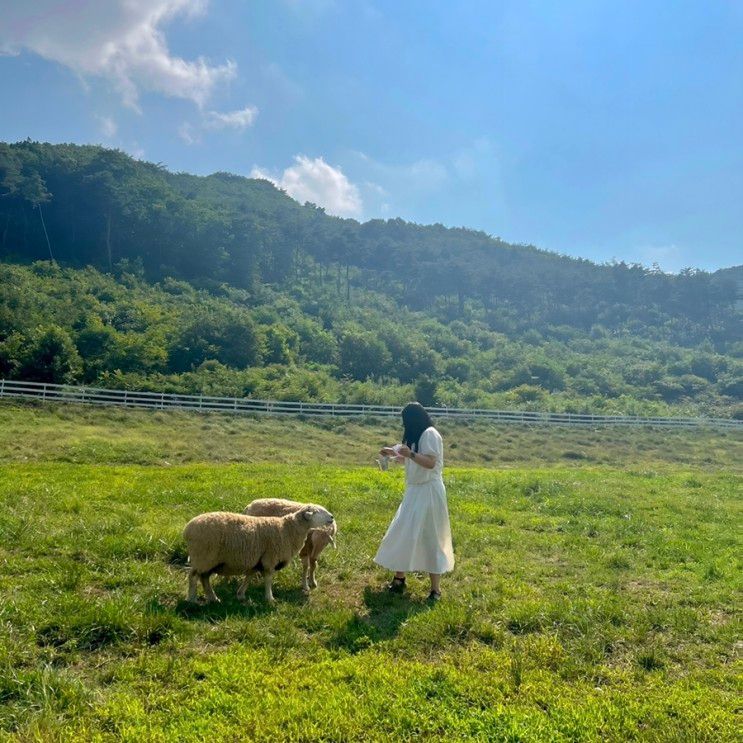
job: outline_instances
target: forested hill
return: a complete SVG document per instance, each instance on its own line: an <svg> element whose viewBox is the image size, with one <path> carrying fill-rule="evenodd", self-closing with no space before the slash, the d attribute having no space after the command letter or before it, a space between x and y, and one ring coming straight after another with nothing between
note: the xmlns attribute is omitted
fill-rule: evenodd
<svg viewBox="0 0 743 743"><path fill-rule="evenodd" d="M0 259L4 262L0 316L0 374L30 377L43 374L86 381L193 388L206 382L174 375L203 374L204 363L220 365L224 386L251 395L256 385L233 375L273 367L275 376L300 370L318 383L290 394L323 397L354 394L357 399L388 399L413 392L399 385L427 383L438 401L458 404L575 405L628 409L634 405L671 405L726 414L740 397L740 313L736 308L739 273L687 270L676 276L632 264L599 265L496 239L478 231L412 224L399 219L364 222L331 217L314 204L300 205L268 182L219 173L206 177L171 173L159 165L136 161L122 152L91 146L26 143L0 144ZM48 329L65 334L78 358L66 372L34 371L34 362L21 358ZM230 349L229 333L246 339L243 350ZM54 261L58 266L22 268L37 261ZM89 332L104 333L94 350ZM68 311L75 295L85 309ZM279 382L265 394L285 391ZM402 392L386 392L393 381Z"/></svg>
<svg viewBox="0 0 743 743"><path fill-rule="evenodd" d="M680 342L694 342L709 337L715 344L729 339L736 282L693 270L674 277L633 265L601 266L524 246L515 246L473 230L414 225L398 219L363 222L331 217L312 205L301 206L269 183L220 173L207 177L168 173L162 166L135 161L122 152L90 146L50 145L25 142L0 146L0 218L2 258L26 261L53 258L63 264L110 270L123 261L141 264L147 278L175 277L210 287L210 281L251 289L257 282L276 284L332 267L344 289L347 275L351 283L377 289L412 308L427 308L439 301L456 305L455 311L462 311L468 299L482 305L490 328L507 332L563 325L587 330L598 324L609 330L629 329L635 332L659 328Z"/></svg>

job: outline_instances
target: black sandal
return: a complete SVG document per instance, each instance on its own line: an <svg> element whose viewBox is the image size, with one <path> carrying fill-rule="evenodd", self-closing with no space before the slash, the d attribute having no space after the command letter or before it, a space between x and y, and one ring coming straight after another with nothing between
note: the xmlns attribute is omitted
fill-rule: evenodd
<svg viewBox="0 0 743 743"><path fill-rule="evenodd" d="M442 595L440 591L432 590L431 591L428 597L428 601L431 602L437 602L441 599L441 595Z"/></svg>
<svg viewBox="0 0 743 743"><path fill-rule="evenodd" d="M392 593L403 593L405 589L406 583L406 578L400 578L395 576L392 580L387 586L387 590Z"/></svg>

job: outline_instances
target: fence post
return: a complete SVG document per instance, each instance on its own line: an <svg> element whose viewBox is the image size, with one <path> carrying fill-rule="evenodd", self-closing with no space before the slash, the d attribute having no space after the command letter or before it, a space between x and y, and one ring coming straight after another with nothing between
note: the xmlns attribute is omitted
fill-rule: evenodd
<svg viewBox="0 0 743 743"><path fill-rule="evenodd" d="M165 393L163 391L160 396L160 409L164 409L164 397Z"/></svg>
<svg viewBox="0 0 743 743"><path fill-rule="evenodd" d="M0 379L0 397L3 397L4 395L5 379Z"/></svg>

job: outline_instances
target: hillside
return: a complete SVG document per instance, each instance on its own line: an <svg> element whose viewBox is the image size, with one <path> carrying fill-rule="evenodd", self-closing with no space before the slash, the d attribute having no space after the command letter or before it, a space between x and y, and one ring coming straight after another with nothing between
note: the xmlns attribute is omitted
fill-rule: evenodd
<svg viewBox="0 0 743 743"><path fill-rule="evenodd" d="M690 269L674 276L635 265L599 265L501 241L477 231L411 224L400 220L359 222L331 217L314 205L300 205L268 183L225 174L202 177L178 174L100 147L27 143L0 146L0 375L20 378L301 399L401 403L413 396L431 404L625 412L736 414L743 394L741 314L736 308L737 272L730 270L710 274Z"/></svg>

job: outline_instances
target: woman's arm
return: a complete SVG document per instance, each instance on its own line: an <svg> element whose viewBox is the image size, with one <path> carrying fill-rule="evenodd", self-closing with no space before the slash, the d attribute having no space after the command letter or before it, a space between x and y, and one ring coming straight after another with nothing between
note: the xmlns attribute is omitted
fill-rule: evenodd
<svg viewBox="0 0 743 743"><path fill-rule="evenodd" d="M398 451L401 456L403 457L412 459L415 463L427 469L433 469L436 464L436 460L435 456L416 452L412 452L408 446L402 445Z"/></svg>

